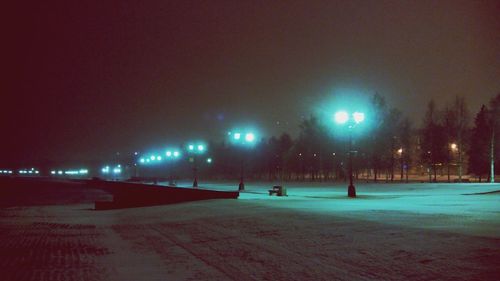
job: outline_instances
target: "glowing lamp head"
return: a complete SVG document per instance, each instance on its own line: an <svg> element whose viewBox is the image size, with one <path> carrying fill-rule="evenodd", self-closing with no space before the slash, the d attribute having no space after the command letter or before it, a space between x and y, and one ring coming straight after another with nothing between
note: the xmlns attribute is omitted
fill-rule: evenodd
<svg viewBox="0 0 500 281"><path fill-rule="evenodd" d="M174 151L173 154L174 157L177 158L181 155L180 154L179 151Z"/></svg>
<svg viewBox="0 0 500 281"><path fill-rule="evenodd" d="M161 156L157 156L156 160L157 159L159 161L163 160L162 159L162 157Z"/></svg>
<svg viewBox="0 0 500 281"><path fill-rule="evenodd" d="M204 145L198 145L197 147L198 151L202 152L202 151L206 150L205 149Z"/></svg>
<svg viewBox="0 0 500 281"><path fill-rule="evenodd" d="M153 155L149 158L154 161L155 159L156 161L156 156Z"/></svg>
<svg viewBox="0 0 500 281"><path fill-rule="evenodd" d="M354 112L353 114L353 118L355 122L356 123L360 123L364 121L365 117L364 113L358 112Z"/></svg>
<svg viewBox="0 0 500 281"><path fill-rule="evenodd" d="M340 111L335 113L334 118L335 122L339 124L343 124L347 122L349 118L348 113L345 111Z"/></svg>
<svg viewBox="0 0 500 281"><path fill-rule="evenodd" d="M233 138L236 140L240 140L241 136L241 134L239 133L234 133Z"/></svg>
<svg viewBox="0 0 500 281"><path fill-rule="evenodd" d="M207 160L206 160L208 164L211 164L212 162L212 158L207 158Z"/></svg>
<svg viewBox="0 0 500 281"><path fill-rule="evenodd" d="M145 163L145 159L143 158L141 158L140 161L140 163Z"/></svg>
<svg viewBox="0 0 500 281"><path fill-rule="evenodd" d="M171 151L167 151L166 154L167 157L171 157L172 156L172 152Z"/></svg>
<svg viewBox="0 0 500 281"><path fill-rule="evenodd" d="M245 136L245 141L249 142L253 142L255 139L255 135L252 133L247 133Z"/></svg>
<svg viewBox="0 0 500 281"><path fill-rule="evenodd" d="M188 148L188 150L193 151L194 149L194 145L189 145Z"/></svg>

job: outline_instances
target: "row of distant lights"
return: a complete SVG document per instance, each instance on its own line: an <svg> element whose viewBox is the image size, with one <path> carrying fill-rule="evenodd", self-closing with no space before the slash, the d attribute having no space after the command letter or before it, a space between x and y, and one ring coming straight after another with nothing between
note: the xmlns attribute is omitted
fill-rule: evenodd
<svg viewBox="0 0 500 281"><path fill-rule="evenodd" d="M251 143L255 140L255 135L252 133L247 133L243 135L243 134L239 132L234 132L236 133L229 132L228 135L232 136L233 139L237 141L239 141L243 139L244 136L244 141Z"/></svg>
<svg viewBox="0 0 500 281"><path fill-rule="evenodd" d="M32 168L28 170L27 169L19 170L18 173L21 174L39 174L39 171L34 168Z"/></svg>
<svg viewBox="0 0 500 281"><path fill-rule="evenodd" d="M339 111L335 113L334 118L335 122L340 123L338 124L343 124L350 120L349 113L346 111ZM365 118L365 114L361 112L356 112L352 113L352 120L357 124L363 122Z"/></svg>
<svg viewBox="0 0 500 281"><path fill-rule="evenodd" d="M111 174L109 173L116 174L121 174L122 170L122 169L121 165L118 165L112 168L110 166L106 166L101 169L101 172L104 174Z"/></svg>
<svg viewBox="0 0 500 281"><path fill-rule="evenodd" d="M165 158L160 155L152 155L146 158L140 158L139 162L142 164L148 163L156 161L161 161ZM174 151L172 151L168 150L167 152L166 150L165 157L166 159L170 159L172 158L176 159L180 157L180 152L176 150Z"/></svg>
<svg viewBox="0 0 500 281"><path fill-rule="evenodd" d="M14 172L11 170L0 170L0 174L11 174Z"/></svg>
<svg viewBox="0 0 500 281"><path fill-rule="evenodd" d="M64 170L66 171L60 170L53 170L50 172L52 176L53 175L86 175L88 174L88 170L86 169L81 169L77 170Z"/></svg>

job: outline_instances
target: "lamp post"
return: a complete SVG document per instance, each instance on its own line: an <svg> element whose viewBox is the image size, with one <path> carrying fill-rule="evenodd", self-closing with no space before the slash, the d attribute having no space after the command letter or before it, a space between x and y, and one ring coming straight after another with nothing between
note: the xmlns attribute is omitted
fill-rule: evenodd
<svg viewBox="0 0 500 281"><path fill-rule="evenodd" d="M228 135L230 136L230 141L235 144L237 145L244 146L252 146L255 142L255 138L256 140L255 134L252 132L240 133L242 132L237 132L231 133L231 131ZM244 158L243 154L241 158L240 171L240 181L238 186L238 190L242 192L245 188L244 179Z"/></svg>
<svg viewBox="0 0 500 281"><path fill-rule="evenodd" d="M355 187L353 183L353 175L352 152L352 131L356 125L364 121L365 118L364 113L358 112L354 112L350 118L349 114L345 111L339 111L335 113L334 118L335 122L342 125L346 124L348 126L349 134L349 152L348 150L349 162L348 166L349 172L349 177L348 196L353 198L356 197L356 192Z"/></svg>
<svg viewBox="0 0 500 281"><path fill-rule="evenodd" d="M193 175L194 179L193 183L193 187L198 187L197 169L196 156L197 154L201 154L205 152L206 148L205 145L201 144L188 144L187 149L189 153L193 154L192 160L193 164Z"/></svg>
<svg viewBox="0 0 500 281"><path fill-rule="evenodd" d="M180 153L177 149L171 150L170 149L165 152L166 161L167 159L168 161L166 164L168 171L168 185L171 186L175 186L176 184L174 177L173 169L174 165L168 162L170 162L176 160L178 160L180 156ZM170 167L167 166L171 165L170 166Z"/></svg>

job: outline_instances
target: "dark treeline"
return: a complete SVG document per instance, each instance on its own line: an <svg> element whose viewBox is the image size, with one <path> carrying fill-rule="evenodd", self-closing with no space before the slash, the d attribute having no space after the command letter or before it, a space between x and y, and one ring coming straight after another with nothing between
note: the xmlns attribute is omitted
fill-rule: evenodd
<svg viewBox="0 0 500 281"><path fill-rule="evenodd" d="M423 177L430 181L437 181L438 175L444 176L447 181L451 181L453 176L460 181L467 175L477 178L490 180L495 164L495 153L499 146L500 132L500 93L473 116L469 112L464 98L458 96L444 108L438 108L432 100L428 104L421 127L417 127L397 109L389 106L383 96L375 93L371 98L374 114L369 133L355 136L353 140L354 169L355 177L384 181L405 180L417 176ZM246 178L274 181L278 180L317 181L345 180L347 176L348 143L346 138L337 138L332 135L333 126L328 126L319 121L318 116L310 116L299 123L300 131L297 137L293 138L287 133L266 139L261 139L253 148L249 149L233 146L226 142L210 143L210 154L213 158L213 163L199 165L200 175L214 179L238 179L243 171Z"/></svg>

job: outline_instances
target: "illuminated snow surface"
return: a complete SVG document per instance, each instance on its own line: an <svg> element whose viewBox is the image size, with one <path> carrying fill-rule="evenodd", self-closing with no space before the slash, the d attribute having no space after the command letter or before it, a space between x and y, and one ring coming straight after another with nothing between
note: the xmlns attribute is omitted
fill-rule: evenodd
<svg viewBox="0 0 500 281"><path fill-rule="evenodd" d="M61 205L27 206L0 209L0 274L2 280L349 280L497 280L500 275L500 184L357 184L358 199L348 199L345 184L287 183L289 197L269 196L267 190L276 183L246 183L246 189L237 200L210 200L170 205L94 212L92 199L105 196L101 193L82 189L68 201L61 197ZM209 184L200 180L201 187L222 190L236 190L238 182ZM45 194L53 199L58 197L53 194ZM189 186L190 182L183 182L179 185Z"/></svg>

